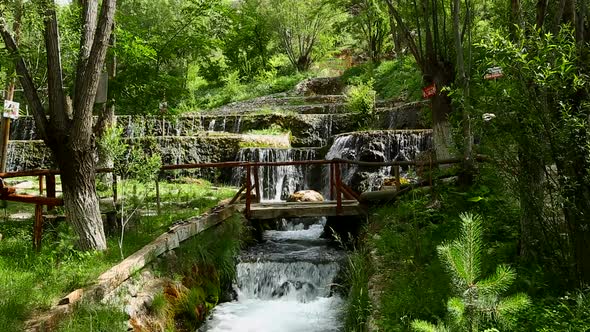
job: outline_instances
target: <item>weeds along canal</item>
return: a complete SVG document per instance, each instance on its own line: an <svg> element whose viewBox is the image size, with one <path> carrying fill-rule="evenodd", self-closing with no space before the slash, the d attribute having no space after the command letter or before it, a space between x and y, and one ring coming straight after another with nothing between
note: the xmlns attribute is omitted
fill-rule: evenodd
<svg viewBox="0 0 590 332"><path fill-rule="evenodd" d="M264 231L262 242L246 250L241 254L237 268L237 276L234 286L237 297L234 301L219 304L199 332L220 332L224 331L241 332L319 332L342 331L340 316L344 302L339 292L337 281L346 252L337 248L330 240L320 238L327 218L318 218L284 219L278 222L277 230Z"/></svg>

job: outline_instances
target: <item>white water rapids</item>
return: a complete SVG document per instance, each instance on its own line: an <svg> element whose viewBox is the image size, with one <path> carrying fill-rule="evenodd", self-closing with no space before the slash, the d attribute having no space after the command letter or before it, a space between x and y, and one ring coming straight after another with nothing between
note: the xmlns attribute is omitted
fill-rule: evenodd
<svg viewBox="0 0 590 332"><path fill-rule="evenodd" d="M220 304L214 309L210 318L199 331L220 332L321 332L339 331L342 329L339 318L343 301L341 297L332 293L331 288L339 269L338 260L342 257L342 253L327 246L326 240L319 239L325 221L323 217L318 224L290 223L283 224L282 231L265 231L265 242L249 250L242 255L242 262L237 265L237 280L234 286L238 296L236 301Z"/></svg>

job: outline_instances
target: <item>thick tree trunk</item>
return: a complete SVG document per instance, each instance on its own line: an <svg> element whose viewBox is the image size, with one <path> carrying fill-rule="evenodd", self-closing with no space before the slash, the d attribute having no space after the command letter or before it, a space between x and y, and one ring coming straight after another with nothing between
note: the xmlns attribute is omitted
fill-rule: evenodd
<svg viewBox="0 0 590 332"><path fill-rule="evenodd" d="M64 203L68 216L68 220L78 235L84 235L79 238L78 242L80 249L86 250L90 249L103 250L107 248L95 184L95 161L92 149L72 147L69 143L61 146L52 147L61 171L61 177Z"/></svg>
<svg viewBox="0 0 590 332"><path fill-rule="evenodd" d="M438 91L431 101L433 126L433 142L435 154L438 160L445 159L449 159L453 157L451 150L452 145L451 126L449 120L449 116L452 110L451 100L446 93L440 92L441 88L447 86L452 82L453 74L452 64L444 64L440 62L436 64L432 64L431 69L433 79Z"/></svg>

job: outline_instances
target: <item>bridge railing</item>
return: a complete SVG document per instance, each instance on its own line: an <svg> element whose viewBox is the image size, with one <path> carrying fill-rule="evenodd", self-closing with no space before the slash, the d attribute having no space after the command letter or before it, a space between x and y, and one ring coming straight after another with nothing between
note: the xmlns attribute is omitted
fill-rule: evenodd
<svg viewBox="0 0 590 332"><path fill-rule="evenodd" d="M437 165L448 164L454 164L462 162L463 158L451 158L453 159L417 161L366 162L342 159L269 162L233 162L201 163L170 165L161 166L161 171L198 169L207 168L226 168L241 167L246 169L246 182L231 201L233 205L246 190L245 199L246 213L250 214L252 202L260 202L259 167L269 167L307 165L330 165L330 200L336 200L337 210L342 211L342 199L359 200L359 194L342 181L341 165L345 164L372 167L393 167L395 178L395 186L400 189L400 166L427 166L431 168ZM33 170L0 173L0 200L21 202L35 204L34 246L38 251L40 247L41 233L43 221L43 206L47 206L48 210L54 207L63 205L63 200L56 197L56 181L55 176L60 174L60 170L54 169L39 169ZM39 177L39 190L40 196L17 194L14 189L4 185L3 179L16 177ZM102 168L96 169L96 173L113 173L113 168ZM115 175L113 182L114 201L118 200L116 194L117 180ZM487 160L486 156L479 155L475 157L479 161ZM159 185L156 181L156 191L159 192ZM44 190L44 179L47 186ZM46 190L46 196L42 195ZM157 196L158 205L160 200ZM256 195L252 195L253 191Z"/></svg>

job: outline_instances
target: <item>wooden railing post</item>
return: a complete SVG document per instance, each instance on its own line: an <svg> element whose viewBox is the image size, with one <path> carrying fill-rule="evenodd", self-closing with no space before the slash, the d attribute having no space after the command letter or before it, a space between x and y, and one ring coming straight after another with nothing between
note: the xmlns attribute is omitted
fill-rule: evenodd
<svg viewBox="0 0 590 332"><path fill-rule="evenodd" d="M47 197L51 198L55 198L56 196L56 182L55 175L53 174L47 174L46 177L46 185ZM47 205L49 206L47 208L49 212L51 210L55 207L51 205Z"/></svg>
<svg viewBox="0 0 590 332"><path fill-rule="evenodd" d="M330 163L329 168L330 166L330 179L329 177L330 185L329 183L330 189L330 200L334 200L335 196L334 189L335 183L334 178L335 170L334 163Z"/></svg>
<svg viewBox="0 0 590 332"><path fill-rule="evenodd" d="M38 180L39 192L40 196L43 196L44 187L43 180L43 176L41 175L38 176Z"/></svg>
<svg viewBox="0 0 590 332"><path fill-rule="evenodd" d="M250 216L251 204L251 193L252 189L251 176L251 169L250 165L246 165L246 206L245 213L246 211L246 216Z"/></svg>
<svg viewBox="0 0 590 332"><path fill-rule="evenodd" d="M342 204L341 185L341 181L340 164L336 162L335 167L335 176L334 174L336 187L335 189L337 204L337 212L339 215L342 211Z"/></svg>
<svg viewBox="0 0 590 332"><path fill-rule="evenodd" d="M256 164L253 167L254 185L256 197L255 203L256 202L258 203L261 202L261 195L259 177L259 172L258 167Z"/></svg>

